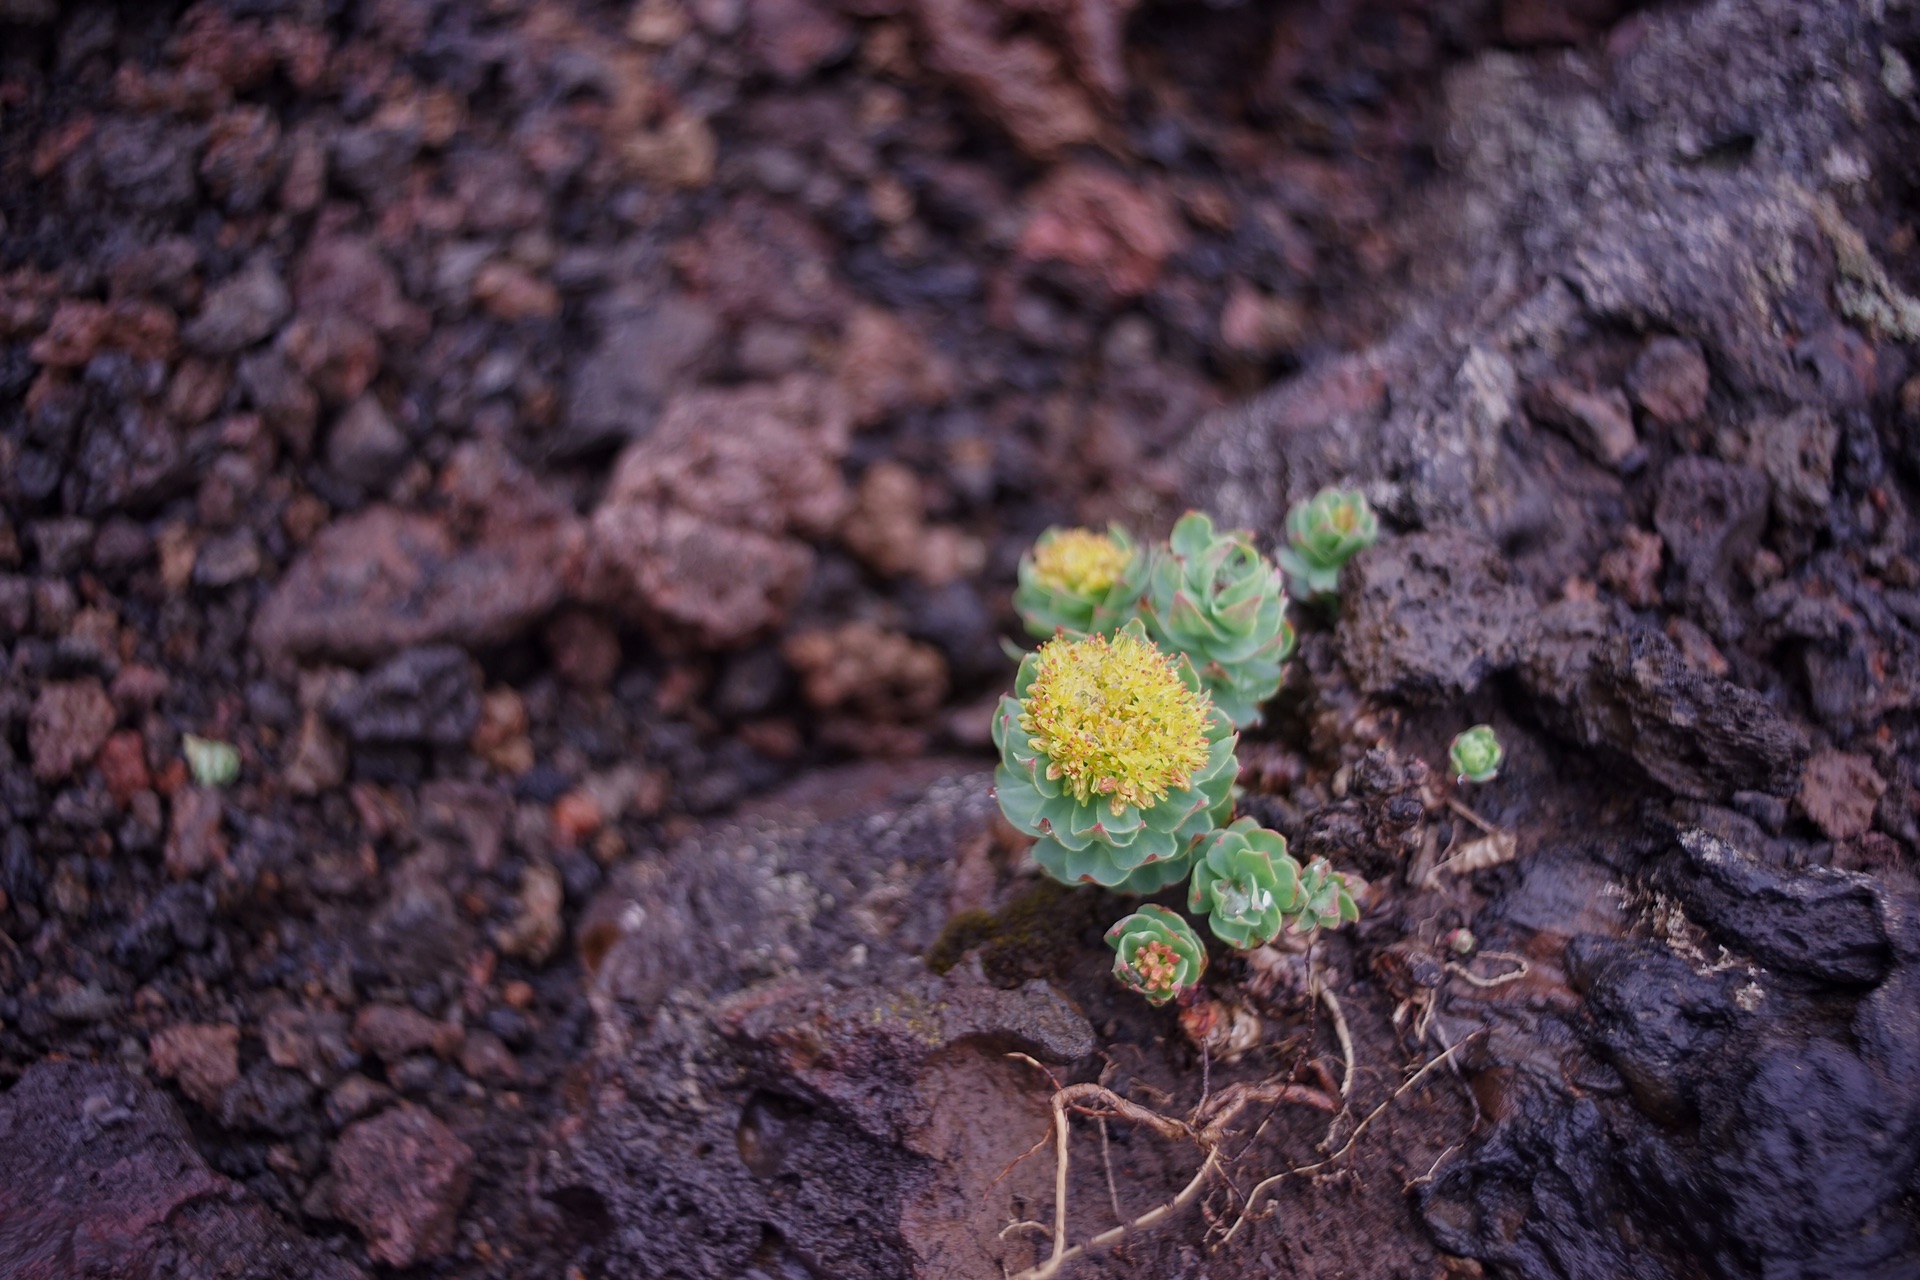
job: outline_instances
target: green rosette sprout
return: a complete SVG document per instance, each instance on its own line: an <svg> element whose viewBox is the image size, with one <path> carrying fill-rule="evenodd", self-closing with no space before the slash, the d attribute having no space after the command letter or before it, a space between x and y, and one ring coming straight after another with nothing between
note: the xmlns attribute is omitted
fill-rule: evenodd
<svg viewBox="0 0 1920 1280"><path fill-rule="evenodd" d="M1155 549L1141 610L1153 637L1164 648L1184 654L1192 661L1216 707L1238 728L1259 723L1259 705L1275 694L1281 683L1281 666L1292 650L1296 636L1286 617L1287 600L1281 575L1244 532L1216 533L1208 515L1191 511L1176 523L1168 545Z"/></svg>
<svg viewBox="0 0 1920 1280"><path fill-rule="evenodd" d="M194 782L201 787L221 788L229 785L237 779L241 765L241 757L236 747L223 741L184 734L181 741L182 753L186 760Z"/></svg>
<svg viewBox="0 0 1920 1280"><path fill-rule="evenodd" d="M1148 558L1119 525L1111 525L1105 534L1086 529L1048 528L1020 563L1013 602L1030 634L1047 639L1062 631L1075 638L1092 634L1111 634L1131 618L1145 585Z"/></svg>
<svg viewBox="0 0 1920 1280"><path fill-rule="evenodd" d="M1480 724L1462 732L1453 739L1449 751L1449 759L1452 770L1461 781L1483 784L1495 779L1504 760L1504 751L1490 725Z"/></svg>
<svg viewBox="0 0 1920 1280"><path fill-rule="evenodd" d="M1162 1005L1194 986L1203 974L1207 961L1204 944L1188 923L1173 911L1158 905L1148 904L1114 924L1105 935L1105 942L1115 950L1114 976L1126 987L1143 995L1152 1005Z"/></svg>
<svg viewBox="0 0 1920 1280"><path fill-rule="evenodd" d="M1039 838L1032 855L1046 873L1068 885L1088 883L1127 893L1149 894L1185 878L1195 842L1231 815L1237 737L1226 717L1212 704L1190 662L1161 652L1135 619L1110 638L1057 636L1021 662L1012 695L1002 696L994 717L993 738L1002 759L994 777L998 804L1014 828Z"/></svg>
<svg viewBox="0 0 1920 1280"><path fill-rule="evenodd" d="M1332 928L1358 919L1358 909L1343 877L1323 858L1314 858L1299 874L1299 899L1288 913L1290 931L1297 934L1310 932L1316 928Z"/></svg>
<svg viewBox="0 0 1920 1280"><path fill-rule="evenodd" d="M1252 818L1243 818L1206 836L1196 850L1187 908L1195 914L1205 913L1213 935L1234 948L1245 950L1264 945L1277 937L1300 896L1299 865L1289 854L1286 838L1261 826Z"/></svg>
<svg viewBox="0 0 1920 1280"><path fill-rule="evenodd" d="M1295 593L1307 599L1335 594L1341 569L1354 554L1378 541L1378 520L1362 492L1330 487L1321 490L1314 498L1291 507L1286 522L1288 544L1277 556Z"/></svg>

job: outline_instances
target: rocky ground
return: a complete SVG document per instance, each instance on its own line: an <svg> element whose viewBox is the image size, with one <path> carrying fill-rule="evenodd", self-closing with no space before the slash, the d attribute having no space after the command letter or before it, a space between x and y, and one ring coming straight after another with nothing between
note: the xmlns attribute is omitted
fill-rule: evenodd
<svg viewBox="0 0 1920 1280"><path fill-rule="evenodd" d="M1903 1277L1920 1270L1920 723L1920 246L1920 13L1910 1L1351 0L1270 5L984 0L232 0L164 5L0 1L0 1272L25 1277L999 1277L1047 1262L1057 1189L1048 1075L1199 1126L1247 1097L1196 1196L1064 1274L1135 1276ZM1039 881L988 796L987 707L1009 677L1013 564L1046 524L1119 520L1156 535L1189 503L1275 540L1288 504L1335 480L1367 489L1389 534L1348 569L1337 605L1295 607L1302 647L1267 721L1241 744L1243 809L1368 881L1361 924L1303 950L1215 956L1204 1007L1156 1012L1111 984L1099 935L1121 903ZM1079 1245L1174 1198L1203 1165L1202 1146L1135 1116L1071 1124L1068 1238ZM1497 725L1510 766L1471 792L1441 775L1452 732ZM187 734L239 749L231 784L194 778Z"/></svg>

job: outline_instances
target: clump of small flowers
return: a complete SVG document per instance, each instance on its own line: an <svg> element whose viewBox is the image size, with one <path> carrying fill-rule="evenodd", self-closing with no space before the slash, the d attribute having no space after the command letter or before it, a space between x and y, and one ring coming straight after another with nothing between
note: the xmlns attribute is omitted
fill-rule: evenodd
<svg viewBox="0 0 1920 1280"><path fill-rule="evenodd" d="M1378 519L1362 492L1329 487L1322 490L1312 499L1293 505L1286 519L1287 545L1279 550L1278 559L1294 591L1304 598L1324 597L1336 593L1341 569L1354 554L1378 541Z"/></svg>
<svg viewBox="0 0 1920 1280"><path fill-rule="evenodd" d="M1186 920L1163 906L1148 904L1114 924L1105 935L1105 942L1115 950L1114 975L1123 985L1143 995L1152 1005L1161 1005L1192 988L1203 974L1207 961L1205 946Z"/></svg>
<svg viewBox="0 0 1920 1280"><path fill-rule="evenodd" d="M1490 782L1496 778L1504 759L1504 751L1490 725L1480 724L1462 732L1453 739L1449 751L1449 761L1453 772L1462 781L1479 784Z"/></svg>
<svg viewBox="0 0 1920 1280"><path fill-rule="evenodd" d="M1033 859L1053 879L1134 894L1152 894L1192 875L1187 902L1221 941L1240 949L1258 948L1288 928L1300 934L1358 918L1346 881L1322 858L1301 867L1282 836L1247 818L1232 823L1237 727L1258 723L1260 705L1279 690L1283 663L1295 645L1283 575L1243 531L1216 532L1209 516L1191 511L1177 523L1168 542L1141 548L1122 530L1048 529L1021 563L1015 603L1027 630L1048 640L1021 661L1013 692L998 703L991 732L1001 759L994 778L1000 809L1013 827L1036 838ZM1116 978L1158 1006L1194 987L1206 967L1205 945L1187 922L1168 908L1147 904L1108 931ZM1372 516L1361 499L1358 508L1373 539Z"/></svg>
<svg viewBox="0 0 1920 1280"><path fill-rule="evenodd" d="M1105 534L1087 529L1048 528L1020 563L1014 605L1029 633L1047 639L1060 632L1076 637L1094 634L1111 634L1131 618L1145 584L1146 557L1122 527L1113 524Z"/></svg>
<svg viewBox="0 0 1920 1280"><path fill-rule="evenodd" d="M223 741L186 734L182 738L182 751L195 784L204 787L218 788L228 786L237 779L241 764L240 754L236 747Z"/></svg>
<svg viewBox="0 0 1920 1280"><path fill-rule="evenodd" d="M1046 873L1067 884L1092 883L1133 893L1149 893L1185 877L1193 843L1228 815L1238 764L1233 752L1238 738L1207 696L1189 662L1160 652L1135 620L1112 637L1057 637L1023 660L1011 695L1001 697L992 731L1002 759L994 780L1001 810L1015 828L1039 838L1032 855Z"/></svg>
<svg viewBox="0 0 1920 1280"><path fill-rule="evenodd" d="M1279 690L1282 665L1294 647L1295 633L1286 616L1287 599L1280 573L1254 546L1249 534L1238 531L1217 533L1207 515L1190 511L1177 522L1167 545L1155 549L1140 610L1154 638L1164 647L1184 654L1192 661L1216 706L1239 728L1259 723L1259 706Z"/></svg>

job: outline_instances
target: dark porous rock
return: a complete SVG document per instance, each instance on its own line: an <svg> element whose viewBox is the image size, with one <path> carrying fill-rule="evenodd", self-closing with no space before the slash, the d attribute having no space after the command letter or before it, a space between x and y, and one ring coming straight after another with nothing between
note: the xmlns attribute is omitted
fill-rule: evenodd
<svg viewBox="0 0 1920 1280"><path fill-rule="evenodd" d="M32 757L35 777L42 781L60 781L91 760L111 734L117 717L112 703L98 679L89 678L79 681L47 683L35 699L29 720L28 744Z"/></svg>
<svg viewBox="0 0 1920 1280"><path fill-rule="evenodd" d="M541 444L557 459L571 458L642 438L651 428L661 404L679 383L692 380L712 358L721 331L716 316L703 303L673 294L648 307L609 308L600 342L581 360L573 376L566 412L558 429Z"/></svg>
<svg viewBox="0 0 1920 1280"><path fill-rule="evenodd" d="M408 649L372 671L332 705L332 716L354 743L395 743L422 742L443 745L460 745L470 737L479 719L480 673L464 651L450 644Z"/></svg>
<svg viewBox="0 0 1920 1280"><path fill-rule="evenodd" d="M363 1272L291 1230L243 1188L212 1171L197 1151L191 1131L163 1093L114 1067L54 1060L32 1066L0 1100L0 1272L13 1280L69 1280L80 1275L104 1280L144 1280L161 1275L206 1280L364 1280Z"/></svg>
<svg viewBox="0 0 1920 1280"><path fill-rule="evenodd" d="M286 285L266 259L256 259L239 273L211 289L199 315L184 327L181 335L189 346L206 355L232 355L262 340L274 332L291 311L291 300Z"/></svg>
<svg viewBox="0 0 1920 1280"><path fill-rule="evenodd" d="M1662 474L1653 519L1671 560L1678 570L1683 600L1702 612L1702 622L1718 634L1725 634L1731 609L1728 599L1729 583L1735 571L1755 549L1767 519L1770 489L1767 476L1757 470L1707 458L1687 456L1670 463Z"/></svg>
<svg viewBox="0 0 1920 1280"><path fill-rule="evenodd" d="M1737 974L1698 975L1678 956L1659 944L1623 942L1584 935L1569 943L1565 962L1572 986L1585 995L1595 1049L1619 1072L1640 1111L1665 1123L1678 1124L1694 1117L1698 1105L1697 1074L1680 1068L1720 1053L1735 1019Z"/></svg>
<svg viewBox="0 0 1920 1280"><path fill-rule="evenodd" d="M1005 1195L1049 1195L1050 1169L1015 1159L1047 1130L1046 1079L1007 1053L1071 1063L1095 1047L1086 1018L1043 981L1000 990L958 969L935 978L919 960L943 927L959 848L986 839L992 808L985 776L973 772L935 784L916 798L818 821L807 809L710 827L665 855L623 868L577 930L598 1016L587 1086L557 1128L538 1180L572 1226L602 1239L610 1267L652 1274L742 1275L770 1237L780 1242L779 1264L861 1279L999 1277L1002 1260L1025 1267L1029 1246L1000 1239ZM858 787L856 772L842 771L841 796ZM683 1213L697 1203L701 1225L690 1231Z"/></svg>
<svg viewBox="0 0 1920 1280"><path fill-rule="evenodd" d="M1351 560L1342 584L1339 637L1343 658L1362 690L1424 704L1463 698L1490 675L1510 665L1533 606L1524 589L1514 583L1507 562L1494 547L1469 534L1449 531L1416 534L1388 540Z"/></svg>
<svg viewBox="0 0 1920 1280"><path fill-rule="evenodd" d="M402 1268L440 1256L452 1248L456 1218L466 1198L474 1160L474 1152L427 1109L404 1102L372 1118L347 1127L334 1148L331 1165L333 1210L363 1233L373 1260Z"/></svg>
<svg viewBox="0 0 1920 1280"><path fill-rule="evenodd" d="M342 479L364 491L380 491L395 478L408 453L408 442L377 399L370 395L363 395L347 408L328 433L326 455L329 468Z"/></svg>
<svg viewBox="0 0 1920 1280"><path fill-rule="evenodd" d="M1700 922L1726 941L1771 968L1841 985L1875 985L1885 977L1894 961L1893 946L1882 917L1880 892L1871 876L1821 867L1792 870L1764 865L1723 840L1703 830L1687 830L1678 837L1686 858L1669 866L1662 882Z"/></svg>
<svg viewBox="0 0 1920 1280"><path fill-rule="evenodd" d="M1561 736L1582 747L1604 747L1632 759L1655 782L1685 797L1722 802L1737 791L1760 791L1779 796L1793 795L1810 748L1805 734L1760 695L1728 680L1703 674L1668 637L1592 602L1566 601L1543 610L1534 623L1519 674L1544 721Z"/></svg>

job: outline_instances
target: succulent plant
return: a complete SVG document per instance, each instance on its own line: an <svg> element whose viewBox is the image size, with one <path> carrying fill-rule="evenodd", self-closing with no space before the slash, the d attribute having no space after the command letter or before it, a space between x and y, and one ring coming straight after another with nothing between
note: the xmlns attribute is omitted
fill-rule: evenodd
<svg viewBox="0 0 1920 1280"><path fill-rule="evenodd" d="M1288 913L1289 925L1292 932L1305 933L1317 928L1333 928L1358 919L1358 909L1344 878L1334 870L1325 858L1314 858L1301 870L1299 878L1299 899Z"/></svg>
<svg viewBox="0 0 1920 1280"><path fill-rule="evenodd" d="M1116 951L1113 973L1122 984L1141 994L1153 1005L1162 1005L1195 985L1205 970L1207 959L1204 944L1188 923L1176 913L1160 905L1148 904L1114 924L1105 935L1105 942Z"/></svg>
<svg viewBox="0 0 1920 1280"><path fill-rule="evenodd" d="M199 786L218 788L227 786L237 779L241 764L240 754L234 746L223 741L186 734L182 736L182 751L194 782Z"/></svg>
<svg viewBox="0 0 1920 1280"><path fill-rule="evenodd" d="M1286 524L1288 544L1276 555L1295 593L1307 599L1336 593L1340 569L1357 552L1373 544L1378 538L1378 520L1362 492L1328 487L1321 490L1313 499L1293 505L1288 514Z"/></svg>
<svg viewBox="0 0 1920 1280"><path fill-rule="evenodd" d="M1279 690L1282 664L1294 646L1294 632L1285 615L1287 600L1280 574L1243 532L1216 533L1208 515L1190 511L1175 524L1169 543L1153 552L1141 611L1152 636L1164 648L1188 656L1217 708L1238 728L1259 722L1259 705Z"/></svg>
<svg viewBox="0 0 1920 1280"><path fill-rule="evenodd" d="M1196 849L1188 906L1193 913L1206 912L1210 929L1221 941L1243 951L1272 942L1286 925L1298 934L1357 918L1357 910L1344 881L1324 859L1315 859L1304 871L1289 852L1286 839L1278 833L1261 827L1253 818L1243 818L1206 836Z"/></svg>
<svg viewBox="0 0 1920 1280"><path fill-rule="evenodd" d="M1285 925L1285 916L1299 897L1299 866L1289 854L1285 837L1262 827L1252 818L1242 818L1205 836L1196 850L1187 908L1193 913L1206 913L1212 934L1235 949L1250 949L1272 941Z"/></svg>
<svg viewBox="0 0 1920 1280"><path fill-rule="evenodd" d="M1020 563L1014 604L1030 634L1047 639L1062 631L1073 637L1112 633L1131 618L1144 586L1148 559L1121 526L1111 525L1105 534L1086 529L1048 528Z"/></svg>
<svg viewBox="0 0 1920 1280"><path fill-rule="evenodd" d="M1452 770L1461 781L1485 784L1495 779L1504 760L1504 751L1490 725L1480 724L1463 731L1452 740L1449 751L1449 759Z"/></svg>
<svg viewBox="0 0 1920 1280"><path fill-rule="evenodd" d="M993 721L993 738L1002 758L994 779L1000 809L1014 827L1039 838L1032 855L1046 873L1067 884L1092 883L1123 892L1151 893L1186 876L1194 843L1230 815L1237 766L1233 728L1209 699L1190 661L1161 652L1135 619L1113 636L1055 637L1021 662L1012 695L1002 696Z"/></svg>

